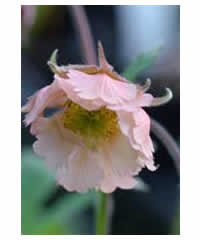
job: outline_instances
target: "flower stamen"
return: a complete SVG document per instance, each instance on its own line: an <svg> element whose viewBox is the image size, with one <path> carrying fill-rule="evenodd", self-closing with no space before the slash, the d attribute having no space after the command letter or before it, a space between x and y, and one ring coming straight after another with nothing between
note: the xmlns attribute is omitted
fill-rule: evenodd
<svg viewBox="0 0 200 240"><path fill-rule="evenodd" d="M103 107L98 110L94 111L89 111L83 108L79 105L71 101L67 101L66 105L66 109L63 115L63 123L64 127L70 130L74 133L82 137L87 146L91 147L95 147L99 144L101 144L105 141L109 141L113 137L119 132L118 120L115 112L110 110Z"/></svg>

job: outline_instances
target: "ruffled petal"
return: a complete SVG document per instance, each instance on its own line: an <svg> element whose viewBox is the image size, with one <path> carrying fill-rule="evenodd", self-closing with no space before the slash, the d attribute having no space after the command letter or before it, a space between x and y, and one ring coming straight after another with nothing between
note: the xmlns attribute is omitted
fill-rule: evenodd
<svg viewBox="0 0 200 240"><path fill-rule="evenodd" d="M89 149L84 146L80 138L72 133L72 132L62 127L60 118L63 113L59 113L51 118L38 118L34 123L34 129L36 134L37 140L33 146L35 152L40 156L45 158L48 167L56 170L56 174L58 183L65 187L67 190L72 191L85 192L99 184L103 177L103 170L99 166L99 155L94 152L90 152Z"/></svg>
<svg viewBox="0 0 200 240"><path fill-rule="evenodd" d="M114 191L118 188L125 189L132 189L136 186L137 182L132 176L129 176L119 177L115 175L107 175L109 176L105 176L99 187L95 188L105 193L112 193Z"/></svg>
<svg viewBox="0 0 200 240"><path fill-rule="evenodd" d="M68 167L67 169L61 168L57 171L57 176L58 182L64 186L68 191L86 192L90 189L94 188L98 185L99 185L101 181L103 178L103 170L99 167L98 162L99 162L98 155L98 154L89 151L87 148L83 147L84 148L75 149L71 154L69 157L68 162Z"/></svg>
<svg viewBox="0 0 200 240"><path fill-rule="evenodd" d="M110 109L116 111L125 111L130 112L134 111L139 107L146 107L151 105L154 98L153 97L151 94L147 94L142 91L138 86L137 88L137 93L135 98L130 100L131 101L125 101L121 103L117 104L112 104L107 107Z"/></svg>
<svg viewBox="0 0 200 240"><path fill-rule="evenodd" d="M121 134L110 144L105 145L103 150L102 159L100 163L101 166L104 170L104 178L99 187L102 191L107 193L114 191L117 187L125 189L129 189L134 187L136 183L132 176L136 175L142 170L143 164L138 160L139 152L135 151L131 146L129 142L127 137Z"/></svg>
<svg viewBox="0 0 200 240"><path fill-rule="evenodd" d="M119 121L119 125L122 132L125 136L127 136L132 147L136 150L140 151L141 157L142 155L144 156L140 159L145 159L146 163L144 164L148 167L152 169L151 165L153 165L149 163L153 163L153 154L152 154L154 150L151 138L150 137L150 119L143 109L139 108L137 110L132 113L131 112L127 112L121 111L117 112L118 117Z"/></svg>
<svg viewBox="0 0 200 240"><path fill-rule="evenodd" d="M133 133L135 141L140 145L145 155L151 158L152 157L152 153L154 150L152 142L150 136L150 119L149 117L143 109L138 109L138 111L133 113L133 117L136 127L133 128Z"/></svg>
<svg viewBox="0 0 200 240"><path fill-rule="evenodd" d="M55 81L56 83L59 87L61 89L64 91L68 98L69 99L78 104L89 111L97 110L101 107L105 105L103 101L100 100L102 99L97 99L93 101L86 99L80 97L77 93L72 85L71 80L67 79L64 79L58 75L55 75Z"/></svg>
<svg viewBox="0 0 200 240"><path fill-rule="evenodd" d="M38 118L34 123L34 132L36 135L37 141L33 144L33 148L34 150L39 156L44 157L47 163L47 166L55 170L56 169L61 167L64 165L66 168L68 156L73 150L76 146L76 145L71 143L70 140L65 139L61 134L58 126L55 120L55 118ZM78 145L78 140L77 143Z"/></svg>
<svg viewBox="0 0 200 240"><path fill-rule="evenodd" d="M106 193L111 193L116 190L117 187L123 189L133 189L136 185L137 183L135 179L131 176L126 176L119 178L117 176L113 175L111 176L109 176L105 177L101 184L99 189L103 192Z"/></svg>
<svg viewBox="0 0 200 240"><path fill-rule="evenodd" d="M105 145L103 150L104 152L104 158L103 162L106 176L108 174L113 174L119 176L124 176L132 174L133 175L137 174L141 169L141 166L139 166L136 160L138 157L138 151L132 148L127 137L122 134L119 134L112 143Z"/></svg>
<svg viewBox="0 0 200 240"><path fill-rule="evenodd" d="M26 105L22 107L22 112L28 112L28 114L26 114L24 122L28 125L34 121L44 110L44 109L48 107L52 107L61 106L67 99L66 95L64 93L58 86L55 81L52 84L43 88L37 92L31 97Z"/></svg>
<svg viewBox="0 0 200 240"><path fill-rule="evenodd" d="M114 80L105 74L101 74L89 75L78 71L72 70L70 71L69 72L69 76L70 82L74 88L78 96L83 99L92 100L96 100L100 99L101 100L106 104L116 104L120 103L124 101L128 101L135 98L136 94L136 89L135 85L115 80Z"/></svg>

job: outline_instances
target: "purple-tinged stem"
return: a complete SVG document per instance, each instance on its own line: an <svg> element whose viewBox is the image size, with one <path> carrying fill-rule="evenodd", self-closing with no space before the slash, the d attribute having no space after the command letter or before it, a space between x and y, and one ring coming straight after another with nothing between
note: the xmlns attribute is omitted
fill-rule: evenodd
<svg viewBox="0 0 200 240"><path fill-rule="evenodd" d="M95 64L97 63L97 59L96 55L95 46L92 35L91 30L86 13L84 7L79 5L72 5L71 7L70 5L71 14L74 22L74 26L80 37L80 42L83 56L86 64Z"/></svg>

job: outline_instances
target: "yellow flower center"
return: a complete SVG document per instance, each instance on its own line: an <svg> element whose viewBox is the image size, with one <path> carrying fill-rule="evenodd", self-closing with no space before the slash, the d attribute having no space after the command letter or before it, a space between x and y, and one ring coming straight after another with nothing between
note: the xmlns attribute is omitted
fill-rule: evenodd
<svg viewBox="0 0 200 240"><path fill-rule="evenodd" d="M104 107L96 111L89 111L83 108L79 105L71 101L67 101L66 105L67 107L63 115L63 121L64 127L70 130L74 133L82 137L86 145L91 148L96 148L96 146L110 140L114 136L119 132L118 122L116 113Z"/></svg>

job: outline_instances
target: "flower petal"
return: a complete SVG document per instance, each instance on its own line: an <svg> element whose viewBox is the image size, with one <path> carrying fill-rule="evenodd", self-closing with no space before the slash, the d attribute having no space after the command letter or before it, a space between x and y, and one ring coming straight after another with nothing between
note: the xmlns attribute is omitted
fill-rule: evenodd
<svg viewBox="0 0 200 240"><path fill-rule="evenodd" d="M121 134L115 139L115 140L112 144L108 144L104 146L103 150L103 155L100 164L104 171L105 176L103 181L101 182L100 189L105 192L110 192L114 191L116 187L127 189L133 188L136 183L132 176L136 175L142 170L143 164L138 160L139 152L134 150L131 146L129 142L127 137Z"/></svg>
<svg viewBox="0 0 200 240"><path fill-rule="evenodd" d="M138 109L133 112L134 113L122 111L117 112L119 123L120 128L123 134L129 138L129 141L134 149L138 150L148 159L152 160L153 156L152 154L154 150L152 142L150 136L150 119L143 109L139 108Z"/></svg>
<svg viewBox="0 0 200 240"><path fill-rule="evenodd" d="M38 118L34 123L34 127L37 139L37 140L33 145L34 150L39 156L44 157L47 162L47 166L54 169L58 169L57 168L67 164L67 162L68 156L73 149L75 145L71 144L71 142L63 138L57 125L54 118Z"/></svg>
<svg viewBox="0 0 200 240"><path fill-rule="evenodd" d="M133 99L135 98L136 94L136 86L132 84L118 81L111 78L105 74L103 72L102 74L90 75L74 70L70 70L69 73L69 78L71 81L71 83L80 98L85 99L92 100L96 100L101 99L106 104L116 104Z"/></svg>
<svg viewBox="0 0 200 240"><path fill-rule="evenodd" d="M104 168L106 175L111 173L120 176L125 176L131 174L133 175L139 173L137 172L141 170L141 166L139 166L136 160L138 157L138 151L133 149L130 144L128 138L122 134L119 134L116 138L112 143L105 146L104 149L105 156L104 159Z"/></svg>
<svg viewBox="0 0 200 240"><path fill-rule="evenodd" d="M67 79L63 79L63 78L57 75L55 75L55 81L56 83L59 87L61 89L64 91L68 98L69 99L78 104L89 111L97 110L98 109L104 105L105 105L104 102L99 99L97 99L93 101L79 97L77 93L72 85L71 80Z"/></svg>
<svg viewBox="0 0 200 240"><path fill-rule="evenodd" d="M125 101L121 103L117 104L112 104L107 107L110 109L116 111L121 111L119 110L130 112L134 111L139 107L144 107L149 106L151 105L154 98L153 97L151 94L147 94L142 91L138 86L137 88L137 93L135 98L130 100L131 101Z"/></svg>
<svg viewBox="0 0 200 240"><path fill-rule="evenodd" d="M68 191L87 192L89 189L94 188L100 183L103 178L103 170L99 167L98 162L99 162L98 155L97 153L91 152L87 149L87 148L83 147L82 148L76 149L71 153L71 158L69 157L68 161L68 165L67 169L61 168L58 170L57 175L58 182L64 186Z"/></svg>
<svg viewBox="0 0 200 240"><path fill-rule="evenodd" d="M147 156L151 157L154 150L152 142L150 138L150 119L149 117L143 109L139 109L136 113L133 113L133 117L135 122L136 127L133 130L134 137L136 142L140 145L144 152L146 156Z"/></svg>
<svg viewBox="0 0 200 240"><path fill-rule="evenodd" d="M37 92L31 97L26 105L22 107L22 112L28 112L28 114L26 114L24 122L28 125L34 121L44 110L45 108L49 107L53 107L62 105L67 99L66 95L64 93L61 89L59 89L55 81L54 83L50 85L43 88Z"/></svg>
<svg viewBox="0 0 200 240"><path fill-rule="evenodd" d="M67 190L71 191L86 192L88 189L93 188L100 183L101 179L103 179L103 170L99 166L99 155L94 152L90 152L82 143L79 137L75 135L70 131L62 127L60 119L62 113L57 113L55 117L49 118L39 118L34 122L37 135L36 136L38 140L34 143L34 150L37 154L46 159L48 167L56 170L56 174L58 183L64 186Z"/></svg>
<svg viewBox="0 0 200 240"><path fill-rule="evenodd" d="M100 188L100 190L106 193L111 193L118 187L122 189L133 189L136 185L137 183L135 179L131 176L126 176L119 178L114 175L110 176L107 176L102 182Z"/></svg>

